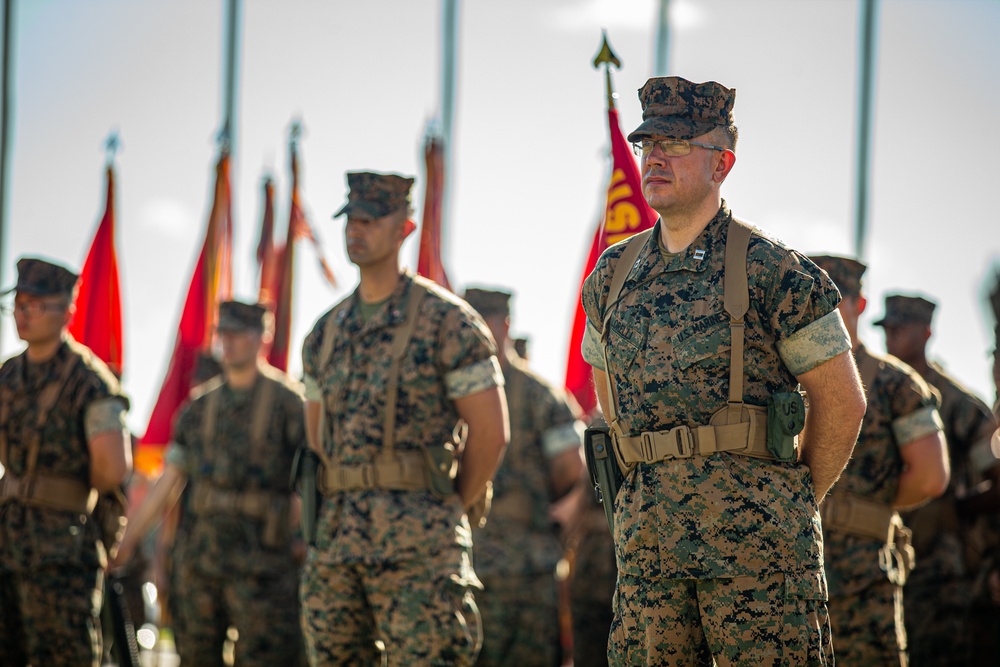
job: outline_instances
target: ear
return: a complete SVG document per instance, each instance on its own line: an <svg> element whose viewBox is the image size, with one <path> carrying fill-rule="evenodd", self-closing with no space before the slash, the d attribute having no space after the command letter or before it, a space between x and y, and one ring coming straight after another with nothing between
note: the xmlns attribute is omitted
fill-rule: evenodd
<svg viewBox="0 0 1000 667"><path fill-rule="evenodd" d="M728 149L720 152L715 163L712 176L714 181L721 184L726 178L734 166L736 161L736 156L734 152Z"/></svg>
<svg viewBox="0 0 1000 667"><path fill-rule="evenodd" d="M857 298L857 311L860 316L865 310L867 305L867 301L864 296L859 295Z"/></svg>
<svg viewBox="0 0 1000 667"><path fill-rule="evenodd" d="M75 302L69 303L69 305L63 315L63 327L68 327L72 320L76 312Z"/></svg>

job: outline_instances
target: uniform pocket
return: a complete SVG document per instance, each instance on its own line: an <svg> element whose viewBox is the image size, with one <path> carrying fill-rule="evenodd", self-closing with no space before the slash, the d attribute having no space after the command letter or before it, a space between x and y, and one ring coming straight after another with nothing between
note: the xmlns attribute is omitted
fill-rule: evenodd
<svg viewBox="0 0 1000 667"><path fill-rule="evenodd" d="M795 574L786 573L783 622L783 664L792 665L824 666L833 664L832 633L826 603L828 597L825 578L822 573Z"/></svg>
<svg viewBox="0 0 1000 667"><path fill-rule="evenodd" d="M724 357L728 362L731 346L731 332L729 326L729 317L724 313L715 313L697 320L689 326L675 334L671 339L676 365L679 370L684 370L704 360L715 357Z"/></svg>

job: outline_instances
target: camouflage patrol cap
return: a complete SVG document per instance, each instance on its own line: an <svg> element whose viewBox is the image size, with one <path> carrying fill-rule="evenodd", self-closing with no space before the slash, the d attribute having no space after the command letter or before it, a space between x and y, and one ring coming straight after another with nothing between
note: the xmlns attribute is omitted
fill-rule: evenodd
<svg viewBox="0 0 1000 667"><path fill-rule="evenodd" d="M861 294L862 277L868 267L861 262L849 257L829 255L813 255L808 258L828 274L843 295L848 296L857 296Z"/></svg>
<svg viewBox="0 0 1000 667"><path fill-rule="evenodd" d="M694 83L680 77L651 77L638 92L643 110L643 122L626 138L631 142L638 141L645 137L656 135L679 139L688 139L705 134L715 128L734 124L733 111L736 91L713 81L701 83Z"/></svg>
<svg viewBox="0 0 1000 667"><path fill-rule="evenodd" d="M347 177L349 190L347 203L333 216L334 218L344 215L378 218L406 208L410 202L410 190L414 182L413 178L405 177L395 174L382 174L370 172L348 172Z"/></svg>
<svg viewBox="0 0 1000 667"><path fill-rule="evenodd" d="M16 285L3 293L8 293L14 291L35 296L66 295L71 297L79 278L77 274L62 266L43 259L23 257L16 263L18 276Z"/></svg>
<svg viewBox="0 0 1000 667"><path fill-rule="evenodd" d="M510 292L477 288L470 288L465 291L464 298L478 313L484 317L498 315L506 317L510 315L510 300L512 296Z"/></svg>
<svg viewBox="0 0 1000 667"><path fill-rule="evenodd" d="M263 332L268 321L269 312L263 304L250 304L232 300L221 303L219 307L219 318L217 326L218 331L228 331L232 332L251 331Z"/></svg>
<svg viewBox="0 0 1000 667"><path fill-rule="evenodd" d="M885 315L872 324L879 326L893 326L912 323L929 325L932 321L934 311L936 307L935 303L919 296L891 295L885 298Z"/></svg>

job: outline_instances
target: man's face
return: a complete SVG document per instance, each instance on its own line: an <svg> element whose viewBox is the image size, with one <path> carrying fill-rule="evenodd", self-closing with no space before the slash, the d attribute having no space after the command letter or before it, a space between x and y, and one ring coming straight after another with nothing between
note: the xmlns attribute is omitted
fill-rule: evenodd
<svg viewBox="0 0 1000 667"><path fill-rule="evenodd" d="M651 207L663 216L681 214L695 210L714 194L716 185L713 176L721 152L692 145L690 154L679 156L667 156L657 144L650 153L642 157L641 164L643 194ZM707 134L689 140L700 143L714 144ZM647 137L654 141L669 139L662 136Z"/></svg>
<svg viewBox="0 0 1000 667"><path fill-rule="evenodd" d="M224 368L235 370L245 369L256 364L258 355L262 344L262 334L254 330L220 330L219 335L222 347L222 364Z"/></svg>
<svg viewBox="0 0 1000 667"><path fill-rule="evenodd" d="M36 296L20 292L15 295L14 308L14 316L16 328L20 338L29 344L38 344L50 342L60 338L64 327L68 324L70 316L69 308L70 304L68 297L64 295L44 296Z"/></svg>
<svg viewBox="0 0 1000 667"><path fill-rule="evenodd" d="M928 325L920 323L905 323L901 324L884 324L886 343L886 349L888 353L908 363L912 363L923 356L926 344L930 336L930 329Z"/></svg>
<svg viewBox="0 0 1000 667"><path fill-rule="evenodd" d="M405 235L404 227L406 212L403 210L376 218L359 215L348 215L345 231L346 248L350 260L359 267L370 266L384 261L395 256Z"/></svg>

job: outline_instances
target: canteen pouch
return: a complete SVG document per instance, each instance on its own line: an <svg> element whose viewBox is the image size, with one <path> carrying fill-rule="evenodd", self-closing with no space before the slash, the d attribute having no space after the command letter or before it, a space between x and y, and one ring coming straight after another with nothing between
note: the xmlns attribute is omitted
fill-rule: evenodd
<svg viewBox="0 0 1000 667"><path fill-rule="evenodd" d="M308 544L314 546L319 512L322 498L319 488L318 480L322 473L322 464L317 454L307 447L300 447L296 452L292 468L291 486L297 489L301 499L301 533L304 541Z"/></svg>
<svg viewBox="0 0 1000 667"><path fill-rule="evenodd" d="M793 461L796 457L795 445L797 435L803 430L805 422L805 407L801 394L797 392L779 392L771 395L767 401L767 449L775 458L781 461Z"/></svg>
<svg viewBox="0 0 1000 667"><path fill-rule="evenodd" d="M584 441L584 447L586 463L595 492L597 500L603 507L610 531L614 534L614 503L619 490L624 482L624 477L614 453L609 429L605 427L593 427L585 430Z"/></svg>
<svg viewBox="0 0 1000 667"><path fill-rule="evenodd" d="M436 497L440 499L446 499L455 493L454 483L457 475L458 463L455 445L450 442L445 442L439 447L426 447L422 449L425 459L428 487L429 491Z"/></svg>

